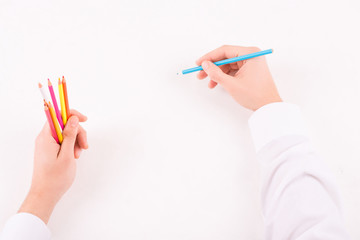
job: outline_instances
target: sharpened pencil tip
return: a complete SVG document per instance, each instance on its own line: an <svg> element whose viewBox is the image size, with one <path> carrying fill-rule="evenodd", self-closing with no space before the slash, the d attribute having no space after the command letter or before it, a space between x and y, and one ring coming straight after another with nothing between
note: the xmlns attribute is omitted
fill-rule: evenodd
<svg viewBox="0 0 360 240"><path fill-rule="evenodd" d="M40 83L38 83L38 87L41 88L42 88L42 84Z"/></svg>
<svg viewBox="0 0 360 240"><path fill-rule="evenodd" d="M61 79L59 77L58 82L59 86L61 83Z"/></svg>
<svg viewBox="0 0 360 240"><path fill-rule="evenodd" d="M52 85L50 80L49 79L48 77L48 85L51 86Z"/></svg>

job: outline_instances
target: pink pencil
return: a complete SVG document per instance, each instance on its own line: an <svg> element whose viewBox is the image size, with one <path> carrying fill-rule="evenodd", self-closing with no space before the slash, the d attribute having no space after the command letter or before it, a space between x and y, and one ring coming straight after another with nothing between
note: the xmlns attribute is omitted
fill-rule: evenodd
<svg viewBox="0 0 360 240"><path fill-rule="evenodd" d="M54 107L57 118L60 125L63 131L64 127L64 126L60 112L58 108L58 106L55 95L53 89L52 85L49 79L48 80L48 86L52 100Z"/></svg>
<svg viewBox="0 0 360 240"><path fill-rule="evenodd" d="M51 133L53 137L56 141L58 144L59 142L58 137L57 137L53 121L52 120L48 107L45 103L44 106L44 110L49 124L51 131Z"/></svg>

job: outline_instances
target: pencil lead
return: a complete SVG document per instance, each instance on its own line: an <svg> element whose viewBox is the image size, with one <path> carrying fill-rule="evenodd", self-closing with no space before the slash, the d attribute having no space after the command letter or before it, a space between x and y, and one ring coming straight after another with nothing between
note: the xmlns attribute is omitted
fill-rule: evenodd
<svg viewBox="0 0 360 240"><path fill-rule="evenodd" d="M58 80L58 84L60 85L61 83L60 77Z"/></svg>
<svg viewBox="0 0 360 240"><path fill-rule="evenodd" d="M48 77L48 85L51 86L52 85L50 80L49 79Z"/></svg>
<svg viewBox="0 0 360 240"><path fill-rule="evenodd" d="M38 83L38 87L41 88L42 88L42 84L40 83Z"/></svg>

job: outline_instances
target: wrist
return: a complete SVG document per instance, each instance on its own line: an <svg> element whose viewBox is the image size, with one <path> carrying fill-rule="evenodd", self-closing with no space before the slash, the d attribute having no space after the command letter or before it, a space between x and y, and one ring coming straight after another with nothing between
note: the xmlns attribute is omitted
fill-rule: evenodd
<svg viewBox="0 0 360 240"><path fill-rule="evenodd" d="M275 95L277 96L267 97L269 98L264 98L263 101L252 109L254 111L256 111L261 108L269 104L279 102L283 102L283 101L279 95Z"/></svg>
<svg viewBox="0 0 360 240"><path fill-rule="evenodd" d="M56 205L58 201L59 200L45 193L40 191L36 191L31 189L25 199L18 212L24 212L32 214L38 217L46 224L47 224L52 213L52 212Z"/></svg>

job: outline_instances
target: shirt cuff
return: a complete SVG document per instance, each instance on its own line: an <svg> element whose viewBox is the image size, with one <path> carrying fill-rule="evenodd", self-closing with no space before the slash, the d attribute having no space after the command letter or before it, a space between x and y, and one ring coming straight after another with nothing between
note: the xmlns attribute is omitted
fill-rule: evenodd
<svg viewBox="0 0 360 240"><path fill-rule="evenodd" d="M307 132L305 126L299 107L293 104L281 102L267 104L253 113L248 122L251 133L255 147L257 153L270 142L284 136L289 135L298 135L307 136Z"/></svg>
<svg viewBox="0 0 360 240"><path fill-rule="evenodd" d="M42 240L50 240L51 234L45 223L41 219L36 216L29 213L23 213L19 213L11 217L7 222L4 228L0 238L2 240Z"/></svg>

